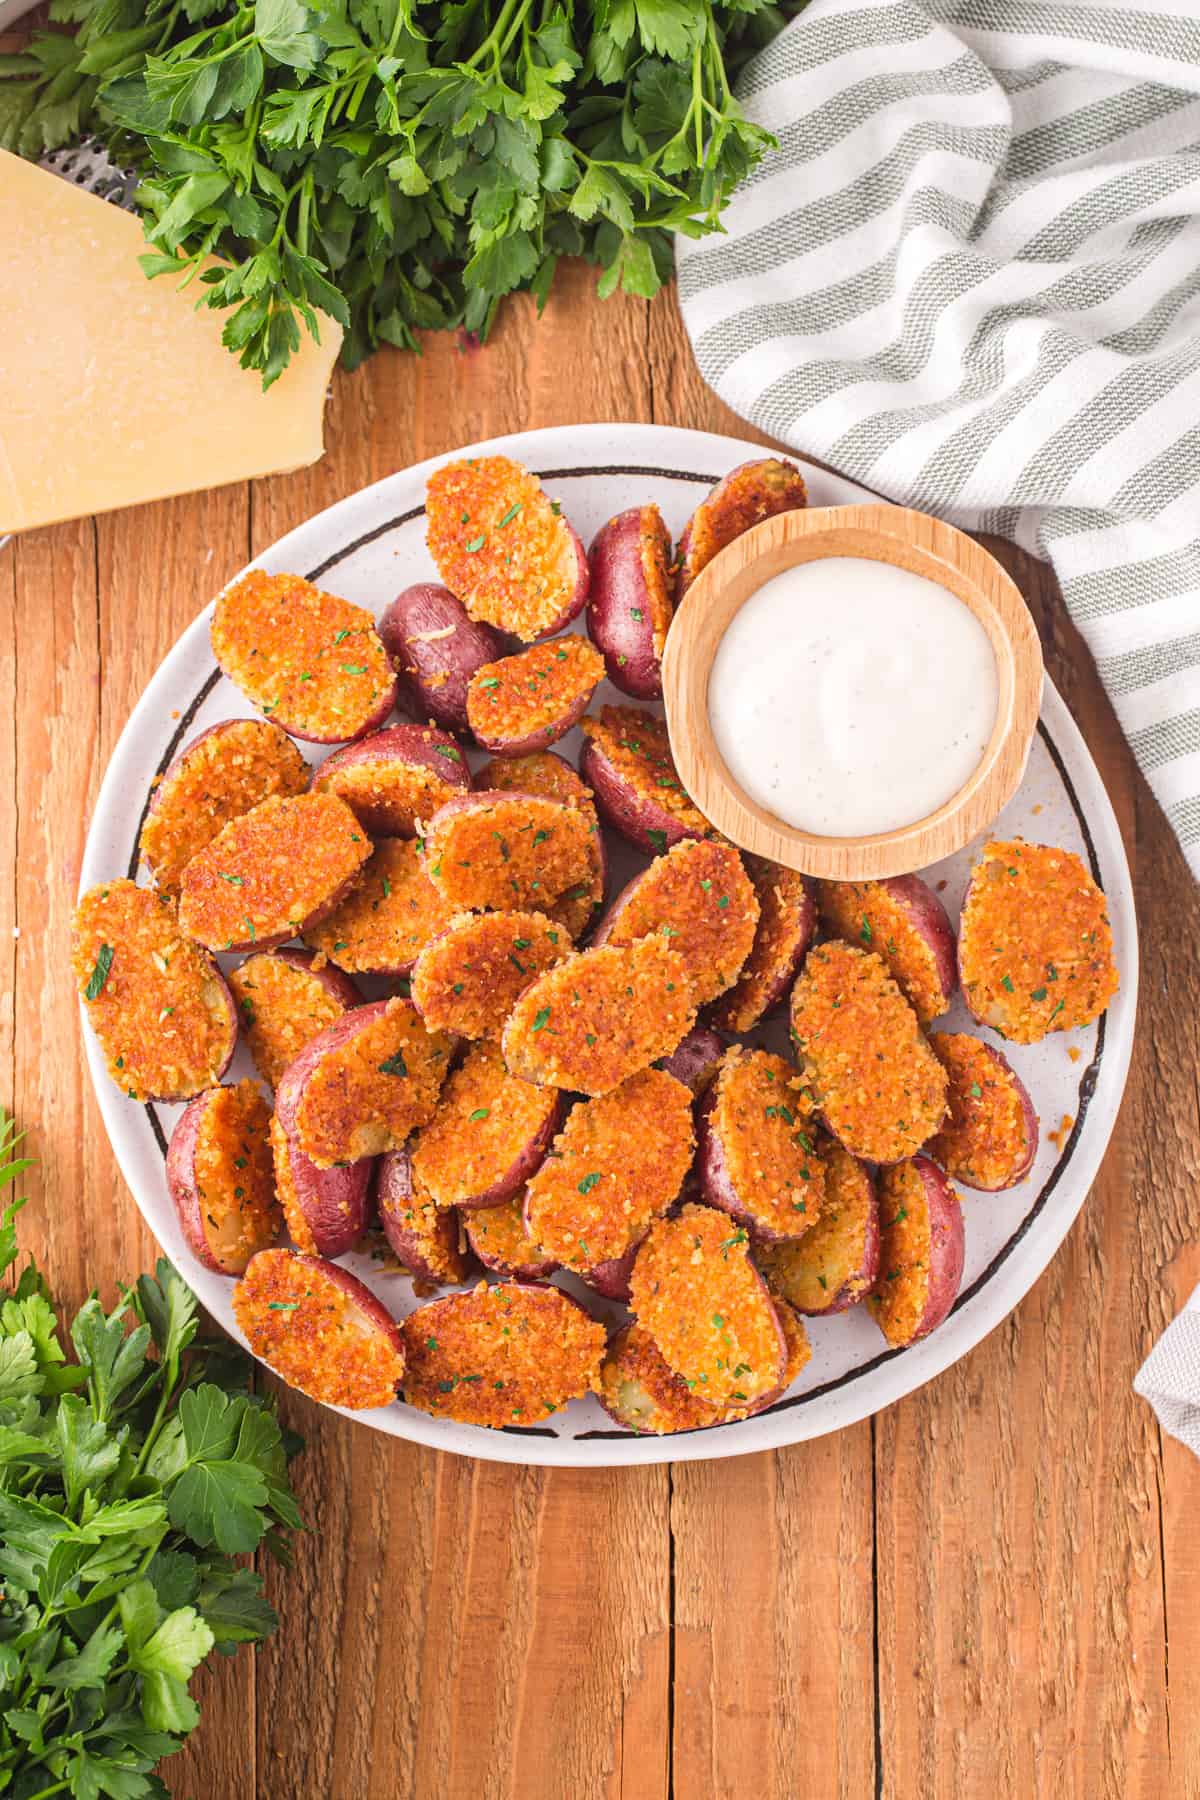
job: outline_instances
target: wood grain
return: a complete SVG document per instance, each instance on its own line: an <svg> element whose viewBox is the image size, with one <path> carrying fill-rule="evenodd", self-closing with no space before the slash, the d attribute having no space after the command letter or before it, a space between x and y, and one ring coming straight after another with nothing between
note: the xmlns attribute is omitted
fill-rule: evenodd
<svg viewBox="0 0 1200 1800"><path fill-rule="evenodd" d="M1200 1273L1200 975L1197 889L1128 752L1044 569L1001 549L1038 618L1048 665L1101 765L1134 863L1144 962L1142 1015L1130 1088L1110 1153L1087 1207L1050 1268L1015 1314L958 1366L868 1425L769 1456L587 1475L467 1463L371 1435L289 1394L281 1410L309 1441L296 1473L309 1526L293 1570L267 1576L284 1624L264 1651L217 1663L203 1678L204 1723L165 1774L174 1793L202 1800L663 1800L881 1794L895 1800L1200 1795L1200 1568L1195 1520L1200 1471L1129 1390L1140 1357ZM225 574L318 507L415 460L494 433L593 419L654 419L768 441L737 422L699 382L672 299L593 303L589 271L568 269L539 328L527 302L512 307L486 350L431 340L422 359L387 353L333 386L325 461L297 474L31 534L0 551L0 695L11 723L0 736L0 840L11 852L0 886L0 1077L40 1156L23 1233L69 1304L150 1264L156 1251L116 1173L87 1081L66 958L67 928L88 812L115 735L162 655Z"/></svg>

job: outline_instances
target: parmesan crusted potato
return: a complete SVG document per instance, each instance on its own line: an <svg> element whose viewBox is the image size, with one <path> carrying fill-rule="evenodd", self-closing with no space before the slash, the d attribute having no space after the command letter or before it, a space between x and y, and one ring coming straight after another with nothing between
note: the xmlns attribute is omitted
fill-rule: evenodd
<svg viewBox="0 0 1200 1800"><path fill-rule="evenodd" d="M960 923L959 964L965 1000L974 1017L1016 1043L1036 1043L1052 1031L1070 1030L1092 1022L1107 1006L1119 986L1105 898L1077 856L1060 848L1015 841L987 843L980 863L973 869Z"/></svg>
<svg viewBox="0 0 1200 1800"><path fill-rule="evenodd" d="M643 938L629 947L604 946L570 957L538 978L520 996L506 1022L500 1043L509 1069L529 1081L591 1095L604 1094L676 1047L694 1021L695 1009L685 963L664 937Z"/></svg>
<svg viewBox="0 0 1200 1800"><path fill-rule="evenodd" d="M349 805L370 837L415 837L423 825L445 802L470 789L471 777L462 751L448 732L416 724L399 724L381 730L333 753L312 774L313 791L335 793Z"/></svg>
<svg viewBox="0 0 1200 1800"><path fill-rule="evenodd" d="M274 794L293 795L306 791L310 771L301 754L279 726L265 720L235 719L212 726L185 746L155 785L140 836L140 851L159 888L177 896L187 862L217 836L224 825Z"/></svg>
<svg viewBox="0 0 1200 1800"><path fill-rule="evenodd" d="M402 1328L408 1364L403 1396L411 1404L435 1416L493 1428L536 1423L598 1385L605 1333L570 1296L556 1288L503 1282L432 1302L409 1315Z"/></svg>
<svg viewBox="0 0 1200 1800"><path fill-rule="evenodd" d="M271 1111L256 1085L249 1080L236 1085L211 1088L191 1101L177 1120L169 1145L166 1164L167 1184L185 1239L202 1264L214 1272L234 1276L242 1273L254 1253L269 1246L278 1234L282 1218L276 1197L268 1132Z"/></svg>
<svg viewBox="0 0 1200 1800"><path fill-rule="evenodd" d="M882 1171L879 1183L881 1246L878 1280L866 1302L887 1342L894 1348L903 1348L928 1335L948 1317L961 1285L965 1252L961 1204L953 1188L929 1157L921 1155Z"/></svg>
<svg viewBox="0 0 1200 1800"><path fill-rule="evenodd" d="M223 671L259 710L294 737L322 743L342 743L365 735L384 723L395 701L395 675L371 614L293 574L269 574L255 568L226 588L216 601L211 628L212 651Z"/></svg>
<svg viewBox="0 0 1200 1800"><path fill-rule="evenodd" d="M267 1249L254 1257L232 1293L235 1317L253 1352L291 1386L315 1400L349 1409L373 1408L391 1403L406 1371L402 1330L366 1286L347 1270L320 1258L284 1249Z"/></svg>
<svg viewBox="0 0 1200 1800"><path fill-rule="evenodd" d="M556 743L578 722L605 671L602 657L585 639L573 634L482 666L468 683L467 704L469 726L479 746L503 757L523 757Z"/></svg>
<svg viewBox="0 0 1200 1800"><path fill-rule="evenodd" d="M825 1167L817 1145L811 1102L791 1066L767 1051L730 1047L701 1105L699 1171L704 1200L744 1225L761 1244L801 1238L821 1220L825 1201Z"/></svg>
<svg viewBox="0 0 1200 1800"><path fill-rule="evenodd" d="M505 456L492 456L446 463L429 478L426 497L427 544L447 588L461 599L470 617L511 633L528 644L555 635L583 609L588 593L588 567L582 544L556 503L548 498L536 477Z"/></svg>
<svg viewBox="0 0 1200 1800"><path fill-rule="evenodd" d="M186 1100L219 1082L233 1056L237 1038L236 1012L230 991L215 962L184 933L173 899L120 878L94 887L81 897L75 910L71 953L73 973L90 1022L102 1048L110 1076L132 1100Z"/></svg>
<svg viewBox="0 0 1200 1800"><path fill-rule="evenodd" d="M946 1111L946 1074L922 1034L916 1015L876 954L838 941L831 941L811 950L791 995L792 1034L806 1083L829 1131L855 1156L882 1163L898 1162L915 1153L940 1126Z"/></svg>

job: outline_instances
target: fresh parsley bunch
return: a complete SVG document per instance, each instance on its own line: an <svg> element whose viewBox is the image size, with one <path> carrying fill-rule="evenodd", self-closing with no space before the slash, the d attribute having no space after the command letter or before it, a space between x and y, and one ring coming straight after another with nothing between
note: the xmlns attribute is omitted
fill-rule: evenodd
<svg viewBox="0 0 1200 1800"><path fill-rule="evenodd" d="M199 276L207 305L228 311L223 341L270 385L323 311L345 327L344 360L353 367L382 342L413 348L417 329L462 327L484 338L504 294L530 289L543 307L560 257L579 254L603 268L598 290L652 296L670 272L672 233L696 236L717 230L725 200L774 140L744 116L730 89L737 67L803 5L803 0L450 0L51 0L51 20L78 24L75 36L41 32L21 56L0 59L0 145L34 157L90 130L143 172L137 196L152 250L142 261L149 275ZM199 269L215 253L227 266Z"/></svg>
<svg viewBox="0 0 1200 1800"><path fill-rule="evenodd" d="M152 1770L178 1748L200 1717L187 1681L213 1648L227 1654L267 1636L278 1623L257 1574L233 1560L263 1544L287 1560L287 1533L300 1522L287 1477L287 1446L271 1410L244 1389L244 1365L231 1346L197 1340L197 1300L165 1260L108 1314L93 1295L69 1327L74 1359L69 1361L44 1279L30 1262L15 1281L17 1200L0 1217L0 1342L0 1793L8 1800L46 1800L59 1794L81 1800L136 1800L169 1792ZM13 1122L0 1108L0 1189L30 1165L16 1156Z"/></svg>

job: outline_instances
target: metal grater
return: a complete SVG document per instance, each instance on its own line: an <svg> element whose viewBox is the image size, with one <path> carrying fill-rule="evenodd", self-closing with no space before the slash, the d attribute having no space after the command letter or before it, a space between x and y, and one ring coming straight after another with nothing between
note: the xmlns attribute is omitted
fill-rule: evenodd
<svg viewBox="0 0 1200 1800"><path fill-rule="evenodd" d="M98 139L89 135L77 143L48 152L39 159L39 166L67 181L125 210L133 210L133 197L137 182L137 171L118 167Z"/></svg>
<svg viewBox="0 0 1200 1800"><path fill-rule="evenodd" d="M39 166L94 195L125 210L134 210L133 196L137 181L136 171L118 168L97 138L89 136L76 143L49 152L39 159ZM0 552L11 539L9 535L0 535Z"/></svg>

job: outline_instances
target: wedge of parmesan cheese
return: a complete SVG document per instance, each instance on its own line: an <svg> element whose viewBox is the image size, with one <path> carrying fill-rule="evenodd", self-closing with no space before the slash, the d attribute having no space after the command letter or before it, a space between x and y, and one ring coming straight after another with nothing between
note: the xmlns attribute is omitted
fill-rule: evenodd
<svg viewBox="0 0 1200 1800"><path fill-rule="evenodd" d="M322 406L342 335L336 322L320 314L321 344L307 337L285 374L264 394L258 372L242 370L220 340L225 314L194 305L203 289L197 280L183 290L172 275L148 281L137 259L147 248L139 219L16 156L0 150L0 293L3 297L0 349L0 534L307 465L323 454Z"/></svg>

